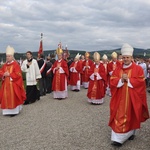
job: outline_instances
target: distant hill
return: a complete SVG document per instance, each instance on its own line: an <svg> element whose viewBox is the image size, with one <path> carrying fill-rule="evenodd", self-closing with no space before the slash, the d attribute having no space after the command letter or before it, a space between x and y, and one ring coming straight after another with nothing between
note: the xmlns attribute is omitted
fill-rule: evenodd
<svg viewBox="0 0 150 150"><path fill-rule="evenodd" d="M150 58L150 49L145 50L145 49L138 48L134 48L134 58L139 57L146 58L144 59ZM122 48L117 48L119 49L107 50L100 50L96 52L99 52L101 56L102 57L105 53L108 57L109 58L111 57L111 53L115 51L116 52L117 52L119 56L120 52L120 49ZM77 53L79 53L83 55L84 55L86 51L78 50L68 50L70 54L70 57L74 58L75 57ZM15 59L19 60L21 57L21 59L25 59L26 58L25 53L15 53ZM55 54L55 50L44 50L44 56L48 56L50 54ZM3 61L5 61L5 57L6 57L5 53L0 53L0 62L3 58ZM37 52L33 52L33 57L36 58L37 58ZM93 54L95 51L87 51L90 52L91 56L92 59ZM146 56L144 56L144 53L146 53Z"/></svg>
<svg viewBox="0 0 150 150"><path fill-rule="evenodd" d="M134 57L133 55L134 58L138 57L148 59L146 58L150 58L150 49L145 50L145 49L138 48L134 48ZM111 53L115 51L117 54L121 54L121 48L117 48L119 49L110 50L98 51L101 55L101 57L104 53L105 54L109 57L111 57ZM144 57L144 52L146 54Z"/></svg>
<svg viewBox="0 0 150 150"><path fill-rule="evenodd" d="M145 49L138 48L134 48L134 58L138 57L143 58L150 58L150 49L145 50ZM118 55L122 52L120 52L121 48L117 48L119 49L107 50L100 50L96 52L99 52L102 57L105 53L108 57L111 57L111 53L115 51L115 52L119 54ZM77 53L81 53L79 54L84 55L86 51L78 50L68 50L70 54L71 55L69 56L74 58L75 57ZM44 50L44 55L47 56L48 54L55 53L55 50L46 50L45 52ZM89 51L92 57L92 55L93 55L95 51L91 51L91 52ZM37 56L37 52L36 51L35 56ZM144 56L144 53L146 53L146 56Z"/></svg>

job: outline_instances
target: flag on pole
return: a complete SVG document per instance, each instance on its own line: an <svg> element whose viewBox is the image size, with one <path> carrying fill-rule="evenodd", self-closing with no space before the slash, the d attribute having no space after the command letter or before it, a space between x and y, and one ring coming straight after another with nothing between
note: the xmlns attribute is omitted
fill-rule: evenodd
<svg viewBox="0 0 150 150"><path fill-rule="evenodd" d="M40 44L38 54L43 54L43 44L41 39Z"/></svg>
<svg viewBox="0 0 150 150"><path fill-rule="evenodd" d="M62 49L62 45L61 42L59 42L58 47L58 48Z"/></svg>
<svg viewBox="0 0 150 150"><path fill-rule="evenodd" d="M40 44L38 52L38 56L41 54L43 54L43 40L42 42L43 33L41 33L41 37Z"/></svg>
<svg viewBox="0 0 150 150"><path fill-rule="evenodd" d="M69 57L69 52L66 44L66 47L65 50L66 48L67 58Z"/></svg>
<svg viewBox="0 0 150 150"><path fill-rule="evenodd" d="M63 55L63 57L66 61L69 56L69 54L68 50L67 45L66 45Z"/></svg>

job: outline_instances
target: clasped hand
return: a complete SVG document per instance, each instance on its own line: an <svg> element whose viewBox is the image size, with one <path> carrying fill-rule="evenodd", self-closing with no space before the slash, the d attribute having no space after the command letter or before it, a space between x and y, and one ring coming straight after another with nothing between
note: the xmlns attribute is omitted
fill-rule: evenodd
<svg viewBox="0 0 150 150"><path fill-rule="evenodd" d="M61 67L56 67L56 71L57 70Z"/></svg>
<svg viewBox="0 0 150 150"><path fill-rule="evenodd" d="M5 72L4 75L6 77L10 76L10 73L9 72Z"/></svg>
<svg viewBox="0 0 150 150"><path fill-rule="evenodd" d="M123 83L124 82L127 82L128 80L128 75L127 74L123 74L121 79Z"/></svg>
<svg viewBox="0 0 150 150"><path fill-rule="evenodd" d="M28 62L27 64L29 67L32 63L33 62Z"/></svg>
<svg viewBox="0 0 150 150"><path fill-rule="evenodd" d="M97 73L94 73L94 76L97 76Z"/></svg>

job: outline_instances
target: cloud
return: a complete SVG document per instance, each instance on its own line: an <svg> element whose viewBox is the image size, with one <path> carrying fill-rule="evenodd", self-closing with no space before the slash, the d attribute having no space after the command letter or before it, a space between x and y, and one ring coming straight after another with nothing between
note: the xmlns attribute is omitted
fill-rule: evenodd
<svg viewBox="0 0 150 150"><path fill-rule="evenodd" d="M146 48L150 48L149 40L150 38L149 32L150 30L150 13L149 15L150 7L150 2L146 0L132 0L134 1L126 0L112 0L114 1L106 0L94 0L96 1L88 0L56 0L58 1L52 0L28 0L24 1L16 0L6 0L0 2L0 28L1 26L0 35L0 52L4 52L7 46L10 45L14 47L16 52L25 52L28 50L34 51L38 51L40 39L40 34L43 33L43 40L44 50L52 49L56 49L60 40L64 46L67 44L69 49L86 50L90 51L94 50L98 50L113 49L121 47L123 43L129 42L128 43L135 47Z"/></svg>

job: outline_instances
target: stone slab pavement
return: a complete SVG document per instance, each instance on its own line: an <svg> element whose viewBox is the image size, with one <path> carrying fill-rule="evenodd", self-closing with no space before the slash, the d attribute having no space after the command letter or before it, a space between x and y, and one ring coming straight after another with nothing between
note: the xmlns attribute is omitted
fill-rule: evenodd
<svg viewBox="0 0 150 150"><path fill-rule="evenodd" d="M117 149L126 150L150 150L150 119L143 123L140 130L137 130L135 139L132 141L128 141L120 148L114 148L111 144L110 135L111 137L111 129L108 125L109 117L109 107L110 97L108 96L105 97L105 103L101 105L92 105L87 102L87 98L86 96L87 90L82 88L80 92L71 92L68 86L69 92L69 96L67 99L59 101L60 100L54 100L52 94L48 94L44 96L38 101L32 104L23 106L22 112L18 115L14 117L2 116L0 113L0 150L113 150ZM147 93L148 104L150 109L150 93Z"/></svg>

